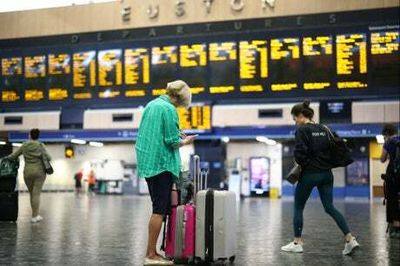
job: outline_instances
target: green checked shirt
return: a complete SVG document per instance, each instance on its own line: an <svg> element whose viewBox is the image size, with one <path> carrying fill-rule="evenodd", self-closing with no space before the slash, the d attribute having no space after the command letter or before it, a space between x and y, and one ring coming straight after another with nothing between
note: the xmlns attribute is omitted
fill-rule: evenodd
<svg viewBox="0 0 400 266"><path fill-rule="evenodd" d="M180 136L178 115L175 107L171 104L168 96L164 95L153 100L146 105L139 127L137 141L135 146L136 150L138 170L138 176L141 178L147 178L155 176L165 171L170 171L173 175L175 180L179 178L179 174L181 169L181 161L179 152Z"/></svg>

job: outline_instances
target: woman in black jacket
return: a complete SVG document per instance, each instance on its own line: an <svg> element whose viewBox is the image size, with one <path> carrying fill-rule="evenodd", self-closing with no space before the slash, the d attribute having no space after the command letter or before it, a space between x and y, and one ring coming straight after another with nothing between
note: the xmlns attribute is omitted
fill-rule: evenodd
<svg viewBox="0 0 400 266"><path fill-rule="evenodd" d="M303 169L302 175L296 187L295 193L294 212L293 227L294 225L294 241L281 248L282 251L303 253L303 242L301 237L303 226L303 211L306 203L314 187L318 188L321 200L325 210L335 221L345 236L346 241L343 255L348 255L359 245L354 237L353 237L343 216L333 205L333 175L331 170L332 166L330 162L330 144L327 129L323 126L313 122L314 110L309 106L310 102L307 101L303 103L295 105L291 111L294 120L298 128L295 134L295 149L294 154L295 160Z"/></svg>

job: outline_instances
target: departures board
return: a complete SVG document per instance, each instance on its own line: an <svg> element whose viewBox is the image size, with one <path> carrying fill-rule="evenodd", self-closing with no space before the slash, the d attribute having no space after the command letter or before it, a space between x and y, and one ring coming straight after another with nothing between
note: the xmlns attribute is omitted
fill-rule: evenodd
<svg viewBox="0 0 400 266"><path fill-rule="evenodd" d="M208 101L262 99L273 101L277 99L292 99L341 97L346 98L350 96L362 97L399 95L400 49L399 25L390 25L386 30L371 30L367 27L356 27L336 29L313 29L292 31L247 33L199 38L186 37L154 41L150 40L137 43L133 40L116 42L107 44L79 47L41 47L28 50L0 52L1 67L0 88L2 106L47 105L59 106L75 104L88 106L93 105L128 103L142 105L153 98L165 93L166 83L176 79L181 79L187 82L192 89L194 102Z"/></svg>

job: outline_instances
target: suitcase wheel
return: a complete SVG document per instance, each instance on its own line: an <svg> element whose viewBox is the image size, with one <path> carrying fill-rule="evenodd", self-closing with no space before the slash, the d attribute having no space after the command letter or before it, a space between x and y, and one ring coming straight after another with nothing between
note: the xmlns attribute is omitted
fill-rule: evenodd
<svg viewBox="0 0 400 266"><path fill-rule="evenodd" d="M233 256L229 258L229 262L232 264L234 262L235 258L235 256Z"/></svg>

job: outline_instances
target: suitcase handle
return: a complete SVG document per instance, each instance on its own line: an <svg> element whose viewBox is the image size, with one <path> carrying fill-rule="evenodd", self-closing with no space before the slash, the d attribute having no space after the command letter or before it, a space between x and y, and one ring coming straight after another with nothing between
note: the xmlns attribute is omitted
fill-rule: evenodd
<svg viewBox="0 0 400 266"><path fill-rule="evenodd" d="M193 158L194 165L193 166L193 176L194 194L193 192L194 203L197 203L195 202L196 198L196 195L199 189L198 184L198 182L200 174L200 158L198 155L194 155Z"/></svg>

